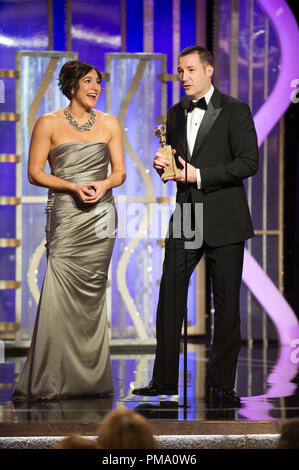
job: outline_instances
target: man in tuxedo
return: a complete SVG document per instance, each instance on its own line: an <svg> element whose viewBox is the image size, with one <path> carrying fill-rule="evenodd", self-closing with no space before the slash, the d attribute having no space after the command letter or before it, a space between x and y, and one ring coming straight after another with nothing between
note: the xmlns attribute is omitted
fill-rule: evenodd
<svg viewBox="0 0 299 470"><path fill-rule="evenodd" d="M168 235L165 242L165 256L157 312L156 328L157 340L156 356L152 380L148 386L133 390L133 394L151 396L178 393L178 377L181 331L186 304L187 284L194 269L204 253L211 273L215 313L214 320L214 335L207 370L207 387L211 394L223 402L238 406L241 400L234 389L238 356L241 346L239 302L245 240L254 236L243 180L257 173L259 156L255 129L249 106L244 102L222 93L211 84L214 69L212 55L208 50L199 46L191 46L181 51L178 61L178 77L185 94L189 100L188 109L183 110L182 101L169 108L167 118L167 143L171 144L180 173L171 179L177 183L177 204L183 206L187 201L193 208L193 228L201 232L204 241L200 247L186 248L186 238L174 236L174 216L170 221ZM161 154L157 152L153 165L161 176L168 160ZM198 202L203 204L203 224L199 227L194 208ZM187 276L184 272L187 265Z"/></svg>

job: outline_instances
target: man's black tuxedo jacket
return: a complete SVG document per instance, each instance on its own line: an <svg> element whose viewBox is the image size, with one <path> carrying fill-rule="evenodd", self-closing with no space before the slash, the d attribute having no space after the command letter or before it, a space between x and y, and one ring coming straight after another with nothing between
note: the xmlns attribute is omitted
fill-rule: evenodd
<svg viewBox="0 0 299 470"><path fill-rule="evenodd" d="M246 103L224 94L215 88L199 130L192 155L190 161L193 166L200 169L202 185L202 189L197 189L197 184L188 184L188 193L189 201L203 203L203 239L209 246L220 246L240 242L253 237L253 228L245 191L242 180L251 176L257 172L259 155L255 128L250 109ZM167 119L167 141L176 151L177 166L181 167L177 159L179 155L186 160L187 146L185 113L180 104L179 102L169 108ZM186 202L185 184L177 183L177 202Z"/></svg>

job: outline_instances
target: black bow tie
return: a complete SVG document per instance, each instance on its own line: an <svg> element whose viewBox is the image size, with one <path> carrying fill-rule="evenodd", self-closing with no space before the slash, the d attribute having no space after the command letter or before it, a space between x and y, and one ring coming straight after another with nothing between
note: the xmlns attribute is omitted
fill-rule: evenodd
<svg viewBox="0 0 299 470"><path fill-rule="evenodd" d="M197 107L204 110L207 110L207 105L206 101L204 97L203 97L196 102L194 102L190 100L188 112L191 112Z"/></svg>

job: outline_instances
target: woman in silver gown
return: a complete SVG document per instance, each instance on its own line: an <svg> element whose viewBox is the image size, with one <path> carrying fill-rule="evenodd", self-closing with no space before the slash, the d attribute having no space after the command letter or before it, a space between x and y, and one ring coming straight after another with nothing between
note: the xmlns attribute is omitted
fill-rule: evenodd
<svg viewBox="0 0 299 470"><path fill-rule="evenodd" d="M113 392L106 312L106 280L116 234L116 215L111 188L121 185L125 179L125 170L121 131L116 117L93 109L101 91L101 74L95 67L80 61L69 61L62 67L59 77L60 90L71 100L69 106L40 117L33 130L29 155L28 174L30 183L49 188L46 232L47 266L36 316L34 331L28 356L19 381L14 390L13 400L33 399L45 400L92 395L108 394ZM51 169L51 175L44 171L47 158ZM108 177L109 162L112 166Z"/></svg>

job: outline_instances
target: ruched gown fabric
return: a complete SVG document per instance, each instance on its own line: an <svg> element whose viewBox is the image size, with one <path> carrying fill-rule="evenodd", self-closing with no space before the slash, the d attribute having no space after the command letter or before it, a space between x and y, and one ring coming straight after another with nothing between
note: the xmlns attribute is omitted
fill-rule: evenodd
<svg viewBox="0 0 299 470"><path fill-rule="evenodd" d="M24 368L13 395L13 399L37 399L46 395L56 398L105 394L113 392L106 307L106 281L116 234L116 213L111 189L97 204L89 205L82 202L71 192L49 190L46 231L47 266L40 297L31 344ZM98 142L70 142L58 146L51 150L52 174L67 181L82 183L102 180L107 177L110 152L107 144Z"/></svg>

